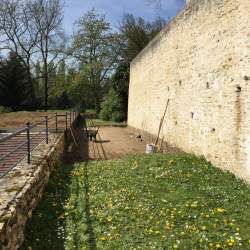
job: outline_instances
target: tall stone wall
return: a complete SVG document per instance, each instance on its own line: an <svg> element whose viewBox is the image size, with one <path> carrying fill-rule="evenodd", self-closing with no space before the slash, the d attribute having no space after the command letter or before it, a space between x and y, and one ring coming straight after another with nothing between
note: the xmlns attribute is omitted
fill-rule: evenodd
<svg viewBox="0 0 250 250"><path fill-rule="evenodd" d="M128 124L132 127L146 131L156 135L168 99L170 100L167 112L160 135L169 143L187 152L203 155L214 164L222 168L230 170L240 177L250 180L250 5L249 0L192 0L182 12L168 25L160 33L134 60L131 65L131 74L129 94Z"/></svg>

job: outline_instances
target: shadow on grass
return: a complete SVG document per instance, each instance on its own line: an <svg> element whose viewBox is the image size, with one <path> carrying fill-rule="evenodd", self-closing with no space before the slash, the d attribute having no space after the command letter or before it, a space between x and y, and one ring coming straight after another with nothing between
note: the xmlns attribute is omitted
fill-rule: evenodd
<svg viewBox="0 0 250 250"><path fill-rule="evenodd" d="M84 164L85 172L83 183L85 185L80 185L80 180L77 186L77 195L82 196L78 203L81 199L85 205L84 209L81 213L81 216L74 218L74 234L72 235L74 240L75 249L82 249L78 248L80 236L84 232L77 230L77 226L80 222L79 219L85 217L87 226L89 249L94 250L96 249L96 245L94 232L92 224L90 211L89 192L88 167L89 150L88 149L88 141L83 129L80 128L75 131L78 146L73 152L69 153L66 152L64 156L63 163L58 164L51 173L50 179L42 198L37 207L32 214L32 218L28 221L25 232L25 239L20 250L34 249L37 250L43 249L54 250L61 250L65 249L67 237L66 229L67 217L67 209L65 206L69 199L72 193L72 182L74 179L72 173L77 167L76 163ZM82 204L75 204L80 206Z"/></svg>
<svg viewBox="0 0 250 250"><path fill-rule="evenodd" d="M73 165L60 164L54 169L52 173L48 184L45 190L43 197L38 206L35 210L32 215L32 219L28 221L25 232L25 240L20 250L34 249L38 250L43 249L49 249L58 250L64 249L65 237L65 220L64 216L65 208L64 208L66 200L69 198L70 192L70 188L71 176L70 174L74 168Z"/></svg>
<svg viewBox="0 0 250 250"><path fill-rule="evenodd" d="M85 213L87 225L88 228L87 229L89 236L89 244L90 250L94 250L98 249L96 247L95 236L92 224L90 210L89 193L89 188L88 171L88 164L87 161L84 167L85 169L84 181L84 185L85 191L84 189L85 195Z"/></svg>

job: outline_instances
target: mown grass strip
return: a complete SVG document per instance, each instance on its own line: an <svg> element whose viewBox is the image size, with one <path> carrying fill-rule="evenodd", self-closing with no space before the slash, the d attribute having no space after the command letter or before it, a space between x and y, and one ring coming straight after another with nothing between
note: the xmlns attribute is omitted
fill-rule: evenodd
<svg viewBox="0 0 250 250"><path fill-rule="evenodd" d="M61 163L56 166L51 175L48 185L45 190L43 197L35 211L33 212L32 219L27 223L25 235L25 240L20 250L38 250L42 249L55 250L60 250L65 249L65 242L66 236L65 232L66 220L67 213L65 207L66 203L71 195L70 193L71 183L71 172L75 166L62 164Z"/></svg>
<svg viewBox="0 0 250 250"><path fill-rule="evenodd" d="M121 127L125 127L126 125L127 124L116 122L110 121L106 121L99 119L87 119L86 122L86 126L88 127L92 127L107 126Z"/></svg>

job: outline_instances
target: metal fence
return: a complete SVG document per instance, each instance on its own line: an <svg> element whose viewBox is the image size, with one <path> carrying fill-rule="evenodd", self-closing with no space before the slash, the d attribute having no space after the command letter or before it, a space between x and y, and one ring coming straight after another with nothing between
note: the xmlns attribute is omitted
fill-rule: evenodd
<svg viewBox="0 0 250 250"><path fill-rule="evenodd" d="M0 179L13 169L20 161L27 157L27 163L30 164L32 159L31 158L31 154L33 149L37 147L41 143L45 141L47 145L49 142L49 135L52 133L64 132L64 130L67 135L67 129L74 125L78 117L79 113L74 111L63 113L55 113L52 117L44 116L44 118L41 122L34 124L27 122L26 127L19 129L13 133L0 138Z"/></svg>

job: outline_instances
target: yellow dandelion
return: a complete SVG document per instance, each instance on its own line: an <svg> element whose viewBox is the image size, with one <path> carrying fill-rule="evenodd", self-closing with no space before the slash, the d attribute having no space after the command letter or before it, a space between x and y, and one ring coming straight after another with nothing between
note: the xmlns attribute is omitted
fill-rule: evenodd
<svg viewBox="0 0 250 250"><path fill-rule="evenodd" d="M216 211L220 213L222 213L226 210L223 208L217 208Z"/></svg>
<svg viewBox="0 0 250 250"><path fill-rule="evenodd" d="M227 240L227 245L229 246L233 246L235 244L235 240L234 239L231 239Z"/></svg>
<svg viewBox="0 0 250 250"><path fill-rule="evenodd" d="M197 208L198 204L198 201L193 202L190 206L190 207L195 208Z"/></svg>
<svg viewBox="0 0 250 250"><path fill-rule="evenodd" d="M106 239L106 237L102 236L100 238L101 241L105 241Z"/></svg>
<svg viewBox="0 0 250 250"><path fill-rule="evenodd" d="M111 222L112 221L112 217L110 216L108 216L107 219L108 222Z"/></svg>
<svg viewBox="0 0 250 250"><path fill-rule="evenodd" d="M221 246L219 243L218 243L217 242L215 246L217 249L222 247Z"/></svg>

